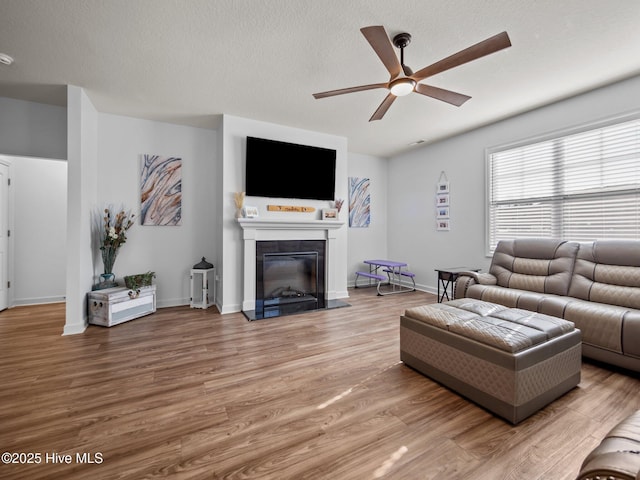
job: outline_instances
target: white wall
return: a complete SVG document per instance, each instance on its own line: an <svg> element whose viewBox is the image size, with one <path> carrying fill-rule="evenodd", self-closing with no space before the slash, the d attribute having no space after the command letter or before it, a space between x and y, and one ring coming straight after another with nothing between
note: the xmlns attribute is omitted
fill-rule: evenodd
<svg viewBox="0 0 640 480"><path fill-rule="evenodd" d="M221 258L220 281L218 286L219 300L222 314L241 310L243 290L243 271L242 230L239 226L235 217L234 192L244 191L244 167L247 135L276 140L334 149L337 153L336 162L336 198L347 198L347 138L231 116L223 115L221 133L223 145L222 162L218 167L223 178L223 191L217 193L221 200L222 230L223 240L217 255ZM260 218L283 218L300 220L320 219L320 209L333 207L333 202L283 199L270 199L247 196L245 204L259 207ZM336 242L339 255L338 264L345 269L335 273L337 280L337 298L347 297L347 247L346 218L345 225L336 232ZM316 211L312 213L287 213L266 211L267 204L308 206L316 207Z"/></svg>
<svg viewBox="0 0 640 480"><path fill-rule="evenodd" d="M485 256L485 149L491 147L589 123L640 109L640 76L586 93L410 152L391 159L389 165L388 196L389 257L409 262L413 271L417 274L416 281L424 290L436 291L436 267L468 266L488 269L491 260ZM435 231L435 189L441 171L445 171L450 183L451 215L451 231ZM465 114L462 106L460 114Z"/></svg>
<svg viewBox="0 0 640 480"><path fill-rule="evenodd" d="M189 276L191 267L200 261L203 256L217 267L216 248L217 203L220 193L218 189L214 162L217 149L216 131L107 114L98 114L98 186L97 203L94 209L111 204L116 208L124 206L136 214L136 223L127 233L128 240L121 248L114 266L114 272L121 284L123 276L150 271L156 272L157 302L159 307L189 304ZM182 226L143 226L139 223L140 203L140 157L143 153L182 157ZM97 282L104 268L98 251L94 251L93 281Z"/></svg>
<svg viewBox="0 0 640 480"><path fill-rule="evenodd" d="M355 272L364 268L368 270L362 262L367 259L389 258L388 249L387 192L388 159L353 153L349 153L348 177L370 178L370 203L371 221L368 228L348 228L348 286L354 286ZM348 198L344 197L345 201L341 214L341 218L348 222Z"/></svg>
<svg viewBox="0 0 640 480"><path fill-rule="evenodd" d="M67 159L67 113L65 107L55 106L0 97L0 153L9 155L28 156L61 159Z"/></svg>
<svg viewBox="0 0 640 480"><path fill-rule="evenodd" d="M11 157L12 167L11 188L13 192L13 210L14 226L12 233L13 278L11 291L12 305L20 305L63 301L65 297L66 280L67 190L67 163L63 161L25 157Z"/></svg>

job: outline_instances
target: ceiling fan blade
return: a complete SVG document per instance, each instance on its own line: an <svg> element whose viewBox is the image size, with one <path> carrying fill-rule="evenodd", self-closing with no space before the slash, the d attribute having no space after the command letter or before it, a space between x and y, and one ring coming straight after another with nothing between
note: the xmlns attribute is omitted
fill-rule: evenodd
<svg viewBox="0 0 640 480"><path fill-rule="evenodd" d="M391 105L397 97L390 92L377 109L369 120L370 121L378 120L382 119Z"/></svg>
<svg viewBox="0 0 640 480"><path fill-rule="evenodd" d="M456 106L460 106L472 97L465 95L451 91L432 86L421 84L417 84L415 88L415 92Z"/></svg>
<svg viewBox="0 0 640 480"><path fill-rule="evenodd" d="M452 68L474 60L508 47L512 45L507 32L502 32L450 56L420 70L415 73L412 77L417 83L424 79Z"/></svg>
<svg viewBox="0 0 640 480"><path fill-rule="evenodd" d="M317 99L319 99L339 95L351 93L368 90L380 88L387 88L389 84L385 83L375 83L377 84L372 84L340 89L317 93L314 93L313 96Z"/></svg>
<svg viewBox="0 0 640 480"><path fill-rule="evenodd" d="M386 31L383 26L371 26L361 28L362 33L370 44L391 75L391 79L393 79L400 75L402 68L394 50L393 46Z"/></svg>

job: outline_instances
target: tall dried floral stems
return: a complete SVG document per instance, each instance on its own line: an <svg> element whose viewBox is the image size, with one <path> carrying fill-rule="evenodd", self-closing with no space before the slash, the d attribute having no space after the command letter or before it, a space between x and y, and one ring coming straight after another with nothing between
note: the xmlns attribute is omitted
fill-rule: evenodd
<svg viewBox="0 0 640 480"><path fill-rule="evenodd" d="M234 199L235 205L238 210L242 209L244 202L245 196L245 192L235 192L234 195Z"/></svg>

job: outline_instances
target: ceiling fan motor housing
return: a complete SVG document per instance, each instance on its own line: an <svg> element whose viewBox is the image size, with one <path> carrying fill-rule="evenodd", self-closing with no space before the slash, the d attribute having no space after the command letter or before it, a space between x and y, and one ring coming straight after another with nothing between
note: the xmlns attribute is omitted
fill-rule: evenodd
<svg viewBox="0 0 640 480"><path fill-rule="evenodd" d="M409 33L403 32L405 33L400 33L393 37L393 43L397 48L401 49L405 47L410 44L411 40L411 36Z"/></svg>
<svg viewBox="0 0 640 480"><path fill-rule="evenodd" d="M393 43L396 47L400 49L400 63L403 71L406 76L410 76L414 73L411 68L405 65L404 60L404 48L411 43L411 34L404 32L396 35L393 39Z"/></svg>

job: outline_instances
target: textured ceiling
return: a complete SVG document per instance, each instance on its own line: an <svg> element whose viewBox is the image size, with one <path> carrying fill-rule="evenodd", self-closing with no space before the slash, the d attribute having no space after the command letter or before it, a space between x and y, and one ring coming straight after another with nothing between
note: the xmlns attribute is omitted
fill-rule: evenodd
<svg viewBox="0 0 640 480"><path fill-rule="evenodd" d="M420 140L428 143L640 73L640 3L636 0L481 0L310 0L0 0L0 51L16 58L13 66L0 65L0 96L65 105L65 84L83 87L98 111L209 128L213 128L221 113L348 137L350 152L389 157L411 148L408 144ZM371 25L384 25L390 36L406 31L414 37L405 51L405 63L417 70L502 31L507 31L514 46L427 79L423 82L469 95L473 98L459 108L416 94L398 98L381 121L367 121L387 93L380 89L316 100L311 93L389 80L386 70L358 29Z"/></svg>

